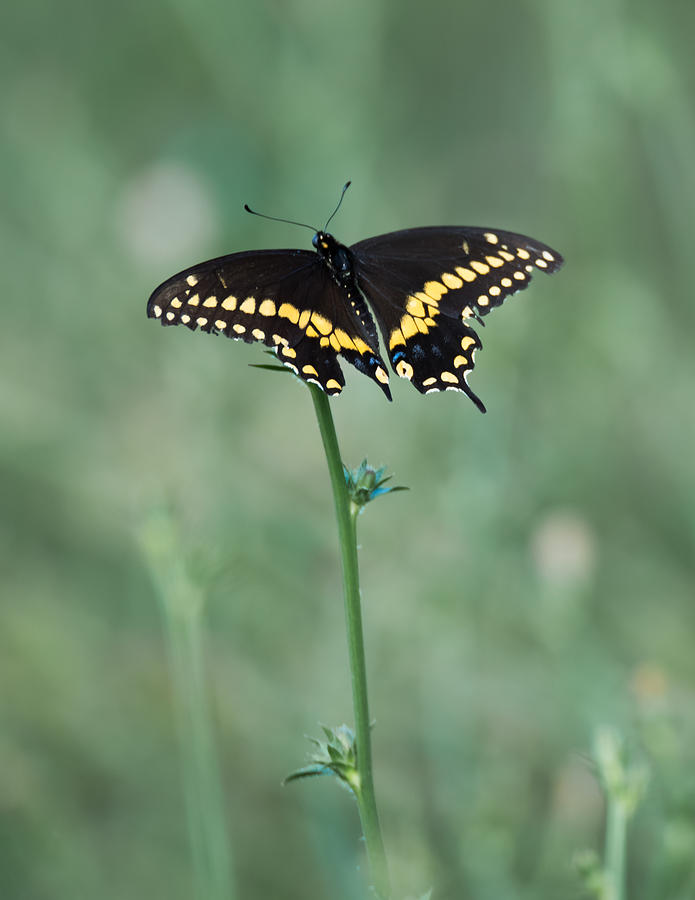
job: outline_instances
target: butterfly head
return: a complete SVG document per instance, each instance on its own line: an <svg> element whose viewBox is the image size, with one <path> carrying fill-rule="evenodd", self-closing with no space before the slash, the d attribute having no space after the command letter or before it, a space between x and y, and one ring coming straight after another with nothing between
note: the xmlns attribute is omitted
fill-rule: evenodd
<svg viewBox="0 0 695 900"><path fill-rule="evenodd" d="M338 243L330 233L320 230L314 234L312 241L312 245L321 255L325 256L329 255L334 248L338 246Z"/></svg>
<svg viewBox="0 0 695 900"><path fill-rule="evenodd" d="M320 229L314 235L312 243L317 252L330 271L334 279L344 287L352 284L354 273L352 256L348 248L335 239L331 234Z"/></svg>

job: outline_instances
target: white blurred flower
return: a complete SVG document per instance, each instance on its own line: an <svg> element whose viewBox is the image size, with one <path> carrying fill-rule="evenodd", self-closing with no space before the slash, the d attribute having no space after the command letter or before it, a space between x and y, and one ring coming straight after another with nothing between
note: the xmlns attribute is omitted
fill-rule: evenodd
<svg viewBox="0 0 695 900"><path fill-rule="evenodd" d="M217 212L214 200L207 186L194 170L180 163L160 162L134 176L125 186L119 202L116 225L125 249L137 262L162 264L181 268L196 261L193 257L209 242L217 228Z"/></svg>
<svg viewBox="0 0 695 900"><path fill-rule="evenodd" d="M591 575L595 566L595 542L594 535L588 523L578 514L571 511L556 511L546 515L538 524L532 537L531 551L539 575L546 582L558 585L575 583Z"/></svg>

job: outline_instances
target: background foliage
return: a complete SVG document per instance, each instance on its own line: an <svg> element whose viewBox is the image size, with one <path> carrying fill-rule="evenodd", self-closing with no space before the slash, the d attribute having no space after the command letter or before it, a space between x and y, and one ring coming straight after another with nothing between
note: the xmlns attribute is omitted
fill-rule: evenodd
<svg viewBox="0 0 695 900"><path fill-rule="evenodd" d="M461 395L421 396L399 381L393 405L353 370L334 411L346 461L386 463L412 490L372 505L361 521L363 584L375 734L377 788L398 897L434 886L436 900L576 897L572 854L601 842L602 801L586 757L595 727L607 721L626 732L652 763L652 784L634 825L628 877L633 900L684 900L695 895L694 561L692 215L695 207L694 4L640 0L493 0L484 4L398 0L120 3L38 0L5 8L0 61L0 251L3 261L0 469L2 497L0 644L0 895L8 900L191 896L190 866L169 681L156 595L134 538L149 510L165 501L175 508L192 569L208 596L209 658L240 897L286 900L360 897L358 824L349 796L323 781L281 789L280 779L304 760L304 733L351 718L334 525L327 475L308 394L295 380L247 368L263 359L259 349L158 327L143 316L147 294L170 273L210 255L263 246L307 246L307 232L247 217L241 204L321 224L347 178L355 182L333 229L344 242L407 226L450 223L488 225L527 232L563 251L568 265L490 317L472 384L490 409L484 417Z"/></svg>

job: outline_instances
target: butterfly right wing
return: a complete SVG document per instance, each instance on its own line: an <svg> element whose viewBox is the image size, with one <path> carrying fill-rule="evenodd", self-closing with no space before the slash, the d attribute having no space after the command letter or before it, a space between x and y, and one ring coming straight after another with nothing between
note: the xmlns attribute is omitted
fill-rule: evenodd
<svg viewBox="0 0 695 900"><path fill-rule="evenodd" d="M261 342L275 351L279 360L305 381L315 383L329 394L338 394L346 383L336 356L341 355L360 371L374 379L390 399L385 368L373 339L351 311L343 290L334 282L324 264L315 252L301 250L267 250L237 253L217 258L186 269L166 281L153 292L147 304L147 316L159 319L163 325L180 325L249 342Z"/></svg>
<svg viewBox="0 0 695 900"><path fill-rule="evenodd" d="M484 405L468 385L468 376L475 366L475 354L482 342L472 324L503 303L506 298L527 287L535 272L553 273L563 264L563 257L550 247L526 235L489 228L447 226L410 229L377 236L357 243L350 248L355 258L359 284L368 299L378 321L394 371L411 382L422 393L446 390L463 391L484 412Z"/></svg>

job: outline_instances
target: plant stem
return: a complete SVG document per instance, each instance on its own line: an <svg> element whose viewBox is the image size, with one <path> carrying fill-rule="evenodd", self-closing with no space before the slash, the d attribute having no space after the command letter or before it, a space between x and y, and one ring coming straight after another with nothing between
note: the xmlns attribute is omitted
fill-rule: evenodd
<svg viewBox="0 0 695 900"><path fill-rule="evenodd" d="M617 797L607 790L606 834L605 839L605 858L604 862L607 884L607 900L623 900L625 887L625 851L627 836L627 811L624 802L621 797Z"/></svg>
<svg viewBox="0 0 695 900"><path fill-rule="evenodd" d="M205 673L202 619L203 601L200 591L191 581L182 560L183 555L171 519L165 514L151 518L141 533L141 544L159 591L165 626L174 700L178 721L185 802L191 842L194 882L194 896L199 900L233 900L235 894L231 873L231 858L222 798L223 793L212 725L210 705Z"/></svg>
<svg viewBox="0 0 695 900"><path fill-rule="evenodd" d="M334 424L328 398L319 387L309 384L326 456L334 496L342 561L345 609L352 687L359 786L355 791L370 869L372 885L380 900L388 900L390 893L388 870L377 810L372 770L370 720L368 704L366 669L363 635L356 534L357 508L350 502Z"/></svg>

